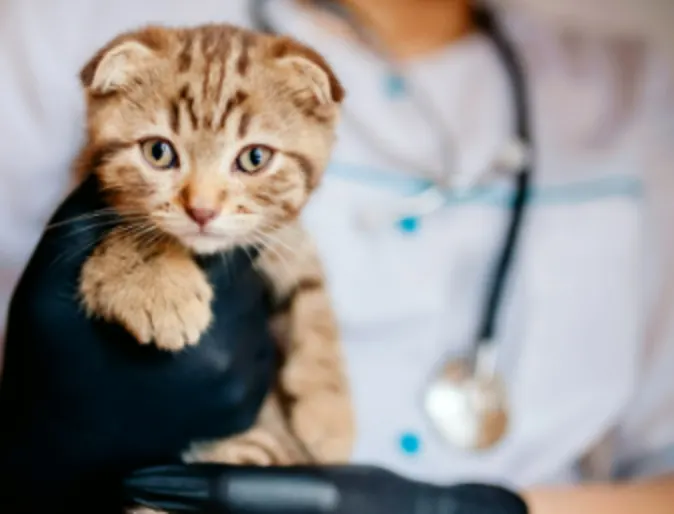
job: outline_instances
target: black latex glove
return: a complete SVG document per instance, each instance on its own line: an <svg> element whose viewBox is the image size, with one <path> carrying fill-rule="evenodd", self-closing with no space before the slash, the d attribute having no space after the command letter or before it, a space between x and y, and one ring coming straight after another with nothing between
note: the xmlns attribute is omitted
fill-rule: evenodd
<svg viewBox="0 0 674 514"><path fill-rule="evenodd" d="M129 500L134 503L175 513L199 512L213 514L527 514L527 506L516 494L499 487L477 484L470 484L441 487L411 481L377 468L352 466L317 468L308 467L288 468L241 468L218 465L179 465L139 470L126 480L126 493Z"/></svg>
<svg viewBox="0 0 674 514"><path fill-rule="evenodd" d="M139 467L175 463L190 441L217 438L242 431L251 425L272 382L276 351L267 330L268 312L264 284L243 252L228 256L228 270L219 256L201 263L215 289L214 322L199 344L176 355L158 350L152 345L140 346L122 327L88 319L80 307L77 294L78 275L84 261L99 239L116 221L114 217L91 217L85 215L103 207L96 194L97 182L90 178L65 201L51 221L51 225L80 217L78 222L64 223L46 231L14 293L9 312L4 373L0 387L0 513L120 512L122 476Z"/></svg>

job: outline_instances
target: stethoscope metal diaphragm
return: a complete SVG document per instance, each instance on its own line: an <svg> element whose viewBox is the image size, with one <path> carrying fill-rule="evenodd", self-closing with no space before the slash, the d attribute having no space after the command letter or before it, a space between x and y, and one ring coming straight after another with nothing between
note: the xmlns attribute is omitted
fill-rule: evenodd
<svg viewBox="0 0 674 514"><path fill-rule="evenodd" d="M495 357L490 354L493 348L486 346L482 346L475 362L470 359L452 359L446 362L426 386L423 399L424 409L439 435L460 449L478 451L489 449L503 440L507 434L510 422L510 411L506 388L495 368Z"/></svg>

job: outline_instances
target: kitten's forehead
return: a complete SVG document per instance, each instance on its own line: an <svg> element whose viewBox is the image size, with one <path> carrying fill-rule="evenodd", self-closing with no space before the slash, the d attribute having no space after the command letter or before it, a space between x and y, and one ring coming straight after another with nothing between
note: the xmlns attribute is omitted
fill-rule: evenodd
<svg viewBox="0 0 674 514"><path fill-rule="evenodd" d="M215 25L186 29L169 29L164 33L168 43L163 51L157 53L157 61L163 65L151 68L155 80L140 86L136 92L141 103L143 97L147 97L149 109L165 108L167 99L172 128L177 132L178 124L186 122L193 129L209 128L223 130L237 108L245 104L248 117L240 118L239 136L243 135L252 115L262 116L264 121L264 112L288 117L289 111L297 109L292 103L293 91L287 84L290 71L274 65L274 53L279 42L278 38L226 25ZM273 123L272 119L266 119L266 123Z"/></svg>
<svg viewBox="0 0 674 514"><path fill-rule="evenodd" d="M251 32L240 28L224 25L212 25L183 30L177 30L168 34L176 40L174 47L175 56L178 73L192 73L196 75L202 75L205 81L205 89L209 86L206 79L218 75L212 67L224 68L225 75L245 77L251 68L260 64L264 53L273 42L273 38L263 34Z"/></svg>

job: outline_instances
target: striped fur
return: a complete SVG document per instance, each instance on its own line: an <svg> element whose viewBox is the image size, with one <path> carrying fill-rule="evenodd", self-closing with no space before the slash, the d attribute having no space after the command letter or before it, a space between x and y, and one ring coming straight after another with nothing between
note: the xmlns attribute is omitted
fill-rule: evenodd
<svg viewBox="0 0 674 514"><path fill-rule="evenodd" d="M353 416L334 316L317 253L297 217L320 181L331 151L344 91L326 61L312 50L289 39L267 36L223 24L188 28L149 27L117 37L94 56L80 74L88 101L87 142L75 166L80 178L92 172L98 176L108 203L122 215L123 225L106 236L83 267L79 287L88 314L123 324L142 344L152 341L164 350L177 351L197 341L210 322L211 289L191 254L220 252L251 242L263 246L255 264L268 280L280 309L274 323L285 357L277 390L272 394L251 431L224 441L197 441L185 452L185 460L261 464L293 464L311 461L341 463L349 457L353 436ZM144 141L159 137L171 143L177 152L174 168L160 170L150 167L141 149ZM240 151L250 145L263 145L274 153L268 165L253 174L240 173L233 165ZM208 225L209 236L199 233L187 212L193 208L209 209L217 214Z"/></svg>

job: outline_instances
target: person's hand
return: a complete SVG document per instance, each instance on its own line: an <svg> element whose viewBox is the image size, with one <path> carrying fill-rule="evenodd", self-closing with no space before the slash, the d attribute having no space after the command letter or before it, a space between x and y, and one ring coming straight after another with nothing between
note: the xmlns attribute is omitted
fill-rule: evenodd
<svg viewBox="0 0 674 514"><path fill-rule="evenodd" d="M482 484L467 484L444 487L415 482L378 468L353 466L331 467L273 467L259 468L216 465L179 465L138 470L126 479L126 496L129 503L160 511L166 510L172 513L199 512L214 514L465 514L528 514L527 506L518 495L503 488Z"/></svg>
<svg viewBox="0 0 674 514"><path fill-rule="evenodd" d="M79 273L85 260L106 231L116 225L116 216L100 202L95 179L90 178L65 201L49 224L14 293L9 312L4 370L0 387L0 512L22 513L27 512L118 512L121 477L137 467L177 462L190 442L225 437L250 428L274 378L275 348L267 329L268 315L264 284L254 271L244 251L200 262L214 288L213 323L197 345L178 353L164 352L151 345L141 345L121 327L86 317L78 293Z"/></svg>

